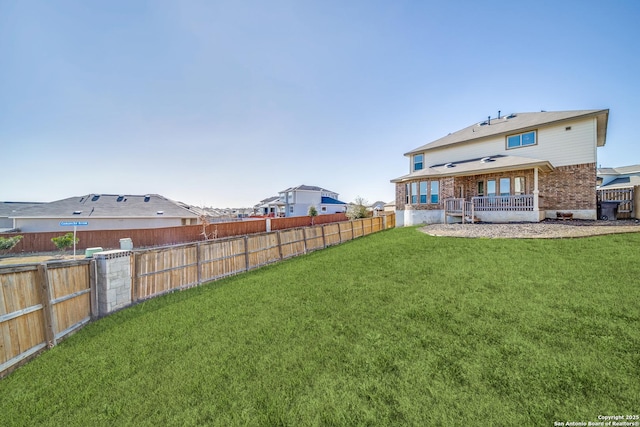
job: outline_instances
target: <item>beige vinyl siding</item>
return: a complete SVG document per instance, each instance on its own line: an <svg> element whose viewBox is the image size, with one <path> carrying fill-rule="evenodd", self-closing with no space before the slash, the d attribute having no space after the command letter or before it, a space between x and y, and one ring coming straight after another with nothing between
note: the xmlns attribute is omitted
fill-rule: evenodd
<svg viewBox="0 0 640 427"><path fill-rule="evenodd" d="M427 151L425 159L425 167L452 162L460 161L494 155L509 155L550 161L553 166L561 166L596 162L596 118L591 118L578 121L568 122L552 126L537 128L536 145L510 149L506 149L506 136L502 135L481 141ZM570 126L571 130L564 130Z"/></svg>

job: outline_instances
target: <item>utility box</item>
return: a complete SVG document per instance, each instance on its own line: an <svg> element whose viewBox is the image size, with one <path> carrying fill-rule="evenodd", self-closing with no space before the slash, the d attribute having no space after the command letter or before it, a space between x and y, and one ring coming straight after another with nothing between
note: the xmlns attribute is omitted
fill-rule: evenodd
<svg viewBox="0 0 640 427"><path fill-rule="evenodd" d="M120 239L120 249L123 250L133 250L133 243L131 239L132 238L122 238L124 239Z"/></svg>
<svg viewBox="0 0 640 427"><path fill-rule="evenodd" d="M89 248L85 249L85 258L93 258L93 254L98 252L102 252L104 248L100 247L91 247L93 248Z"/></svg>

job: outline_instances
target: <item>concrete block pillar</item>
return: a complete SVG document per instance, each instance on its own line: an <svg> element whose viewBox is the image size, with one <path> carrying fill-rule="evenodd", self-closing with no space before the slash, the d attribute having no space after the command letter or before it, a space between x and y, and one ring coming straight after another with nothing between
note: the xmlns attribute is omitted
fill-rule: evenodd
<svg viewBox="0 0 640 427"><path fill-rule="evenodd" d="M127 250L112 250L110 251L98 252L93 254L96 264L96 281L98 314L101 317L132 304L131 291L132 282L131 273L131 260L132 252Z"/></svg>

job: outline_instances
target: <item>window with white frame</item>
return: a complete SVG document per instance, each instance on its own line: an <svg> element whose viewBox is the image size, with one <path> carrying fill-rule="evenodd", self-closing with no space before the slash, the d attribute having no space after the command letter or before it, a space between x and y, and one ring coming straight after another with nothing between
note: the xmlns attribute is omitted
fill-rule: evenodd
<svg viewBox="0 0 640 427"><path fill-rule="evenodd" d="M424 165L424 155L422 154L417 154L413 156L413 171L415 171L422 170Z"/></svg>
<svg viewBox="0 0 640 427"><path fill-rule="evenodd" d="M491 179L487 180L487 196L496 196L496 183L495 179Z"/></svg>
<svg viewBox="0 0 640 427"><path fill-rule="evenodd" d="M510 186L510 182L511 182L510 178L500 178L499 183L500 189L499 187L500 195L501 196L509 196L511 192Z"/></svg>
<svg viewBox="0 0 640 427"><path fill-rule="evenodd" d="M419 184L419 199L421 204L426 204L427 202L427 188L428 182L426 181L421 181Z"/></svg>
<svg viewBox="0 0 640 427"><path fill-rule="evenodd" d="M411 185L411 203L413 204L417 204L418 202L418 194L417 187L418 183L416 182L412 182Z"/></svg>
<svg viewBox="0 0 640 427"><path fill-rule="evenodd" d="M439 203L439 181L430 181L430 203L435 204Z"/></svg>
<svg viewBox="0 0 640 427"><path fill-rule="evenodd" d="M410 185L407 183L405 186L405 202L406 204L410 204Z"/></svg>
<svg viewBox="0 0 640 427"><path fill-rule="evenodd" d="M536 131L531 131L529 132L523 133L515 135L507 136L507 149L517 148L527 146L536 145Z"/></svg>

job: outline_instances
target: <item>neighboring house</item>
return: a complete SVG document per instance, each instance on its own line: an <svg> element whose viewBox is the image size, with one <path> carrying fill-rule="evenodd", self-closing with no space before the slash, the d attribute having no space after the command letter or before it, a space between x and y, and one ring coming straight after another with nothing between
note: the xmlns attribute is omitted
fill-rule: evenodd
<svg viewBox="0 0 640 427"><path fill-rule="evenodd" d="M632 165L630 166L612 168L598 168L597 172L598 182L598 188L603 189L615 189L632 188L636 186L640 186L640 165Z"/></svg>
<svg viewBox="0 0 640 427"><path fill-rule="evenodd" d="M13 221L12 217L18 213L21 210L28 207L40 205L42 203L34 202L0 202L0 232L8 231L14 229L13 225Z"/></svg>
<svg viewBox="0 0 640 427"><path fill-rule="evenodd" d="M518 221L535 222L561 214L583 219L597 219L596 192L597 147L605 146L609 109L572 111L522 113L505 116L475 124L408 152L410 173L392 180L396 185L396 220L398 225L451 222L473 218L489 222L505 222Z"/></svg>
<svg viewBox="0 0 640 427"><path fill-rule="evenodd" d="M342 213L346 211L347 204L337 199L339 194L316 186L301 185L296 187L292 187L279 192L279 199L284 205L284 212L286 217L299 216L306 216L311 205L315 206L319 215L326 214Z"/></svg>
<svg viewBox="0 0 640 427"><path fill-rule="evenodd" d="M170 200L160 195L155 194L147 195L126 195L90 194L83 196L73 197L48 203L44 203L22 208L9 216L13 223L13 228L18 229L22 232L70 231L70 227L60 225L61 222L85 222L89 224L79 227L83 230L104 230L158 228L198 224L200 214L199 210L183 203Z"/></svg>
<svg viewBox="0 0 640 427"><path fill-rule="evenodd" d="M285 203L281 202L279 196L274 196L266 199L261 200L258 204L254 206L254 214L259 216L278 217L285 217Z"/></svg>
<svg viewBox="0 0 640 427"><path fill-rule="evenodd" d="M368 207L369 210L375 212L379 212L384 210L385 202L381 201L376 201Z"/></svg>

